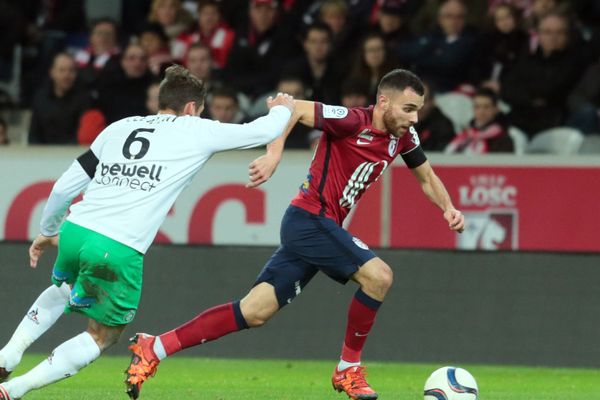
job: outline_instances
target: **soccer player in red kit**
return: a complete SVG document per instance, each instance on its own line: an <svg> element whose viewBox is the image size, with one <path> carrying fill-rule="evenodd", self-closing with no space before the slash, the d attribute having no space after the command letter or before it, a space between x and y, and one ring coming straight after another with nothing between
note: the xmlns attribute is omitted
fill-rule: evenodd
<svg viewBox="0 0 600 400"><path fill-rule="evenodd" d="M420 79L409 71L396 69L384 76L379 84L376 104L368 108L348 108L307 101L297 101L294 113L283 136L288 133L296 122L324 130L306 179L284 215L281 226L281 244L260 273L252 289L242 300L209 308L184 325L158 336L137 333L130 348L133 353L126 380L129 396L137 399L142 383L155 373L160 360L183 349L210 341L239 330L262 326L281 308L292 301L320 270L341 284L353 279L360 286L350 303L346 332L339 362L333 373L332 383L335 390L346 393L351 399L376 399L379 395L367 384L361 360L361 353L378 311L393 280L392 269L364 244L341 226L345 217L371 184L375 182L399 154L418 180L428 198L442 210L451 231L463 232L464 217L453 205L445 187L433 171L420 146L418 136L412 127L417 121L417 112L424 103L424 88ZM257 186L269 179L280 160L285 136L269 144L267 153L250 164L250 187Z"/></svg>

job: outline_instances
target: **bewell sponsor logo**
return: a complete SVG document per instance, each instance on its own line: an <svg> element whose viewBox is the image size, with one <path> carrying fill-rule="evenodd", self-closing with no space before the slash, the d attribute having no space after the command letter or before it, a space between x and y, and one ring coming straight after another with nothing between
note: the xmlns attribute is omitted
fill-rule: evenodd
<svg viewBox="0 0 600 400"><path fill-rule="evenodd" d="M149 166L145 165L130 165L117 163L115 164L108 164L100 163L100 175L95 178L95 182L102 185L124 186L134 190L150 191L155 188L157 184L161 181L161 174L165 168L162 166L155 164Z"/></svg>

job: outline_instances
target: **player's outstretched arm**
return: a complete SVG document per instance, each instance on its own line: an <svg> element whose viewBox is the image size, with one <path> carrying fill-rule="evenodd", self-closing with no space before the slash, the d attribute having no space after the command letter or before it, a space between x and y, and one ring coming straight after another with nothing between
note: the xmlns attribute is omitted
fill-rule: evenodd
<svg viewBox="0 0 600 400"><path fill-rule="evenodd" d="M313 128L315 119L314 102L301 100L295 100L295 109L282 135L277 138L267 146L267 150L266 154L259 157L252 162L249 167L249 181L246 186L251 188L256 187L267 181L273 174L281 159L284 147L285 141L296 123L300 123Z"/></svg>
<svg viewBox="0 0 600 400"><path fill-rule="evenodd" d="M444 213L443 215L448 223L451 230L461 233L464 229L465 222L463 214L453 206L451 199L444 185L434 172L429 162L425 161L423 164L411 170L421 185L423 191L429 199L441 209Z"/></svg>
<svg viewBox="0 0 600 400"><path fill-rule="evenodd" d="M82 165L81 162L87 165L90 158L91 151L88 151L81 157L76 160L72 164L54 184L52 191L44 208L40 225L41 234L35 239L29 249L30 263L31 268L35 268L39 259L47 247L52 245L55 246L58 244L58 236L59 230L67 210L73 199L85 189L91 180L91 178Z"/></svg>

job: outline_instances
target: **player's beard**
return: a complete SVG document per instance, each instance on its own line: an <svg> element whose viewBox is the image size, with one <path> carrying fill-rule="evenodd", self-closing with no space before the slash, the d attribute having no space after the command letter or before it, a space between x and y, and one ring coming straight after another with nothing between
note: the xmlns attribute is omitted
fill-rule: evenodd
<svg viewBox="0 0 600 400"><path fill-rule="evenodd" d="M405 130L397 121L392 115L391 111L389 109L383 112L383 121L386 131L394 136L399 138L402 137L405 132Z"/></svg>

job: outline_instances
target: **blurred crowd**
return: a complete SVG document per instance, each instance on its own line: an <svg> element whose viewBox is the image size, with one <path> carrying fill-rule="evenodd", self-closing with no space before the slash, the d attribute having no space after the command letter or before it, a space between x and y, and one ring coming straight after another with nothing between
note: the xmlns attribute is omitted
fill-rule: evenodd
<svg viewBox="0 0 600 400"><path fill-rule="evenodd" d="M374 104L378 80L392 68L408 68L424 79L427 87L426 102L416 127L425 150L461 153L513 152L514 144L507 130L516 126L530 141L538 133L556 126L570 126L587 135L600 134L600 1L594 0L143 0L121 0L120 20L107 17L88 19L84 0L0 0L0 83L14 77L14 57L20 56L20 92L17 106L33 110L28 142L32 144L90 143L106 125L127 116L152 114L158 111L157 90L165 67L180 62L209 87L204 116L224 122L242 123L266 112L265 98L281 90L295 97L351 107ZM468 98L473 117L461 128L436 103L436 99L451 93ZM321 133L299 126L289 139L289 147L309 148ZM6 142L6 123L0 119L0 144Z"/></svg>

